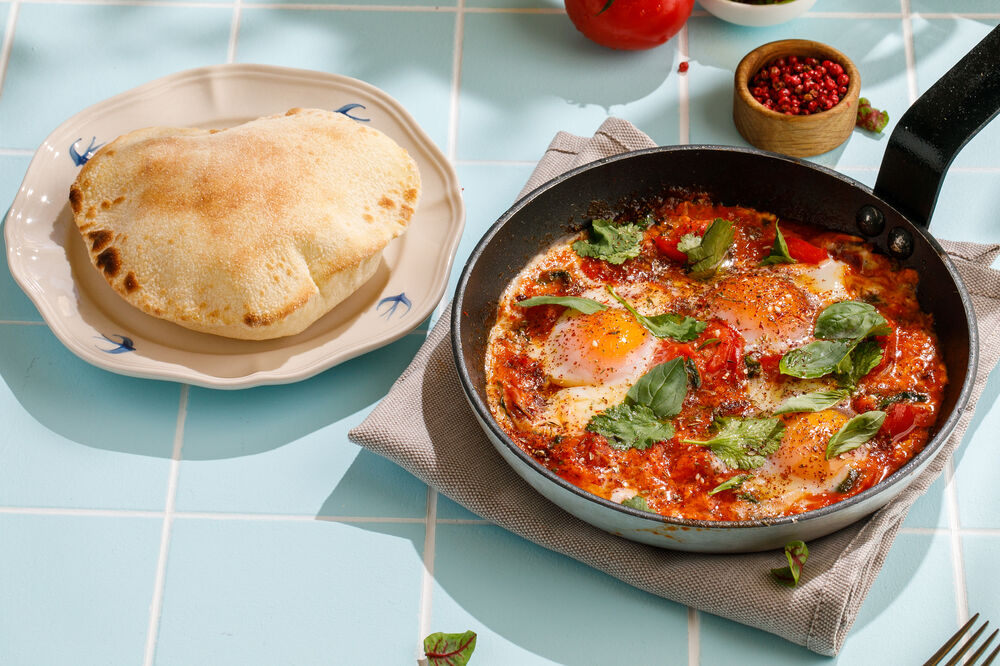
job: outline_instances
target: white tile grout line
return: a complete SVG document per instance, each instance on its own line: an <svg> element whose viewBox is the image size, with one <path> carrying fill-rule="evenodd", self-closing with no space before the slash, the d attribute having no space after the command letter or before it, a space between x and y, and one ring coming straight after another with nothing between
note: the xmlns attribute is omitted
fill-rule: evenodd
<svg viewBox="0 0 1000 666"><path fill-rule="evenodd" d="M0 46L0 99L2 99L4 82L9 61L12 50L12 46L17 18L19 11L19 2L15 1L10 4L6 23Z"/></svg>
<svg viewBox="0 0 1000 666"><path fill-rule="evenodd" d="M425 536L423 552L423 571L421 579L421 591L418 622L418 635L416 645L423 646L423 639L431 633L431 616L433 604L434 574L436 539L437 511L437 503L438 493L433 487L427 486L427 507L425 521ZM423 657L422 651L418 649L418 658Z"/></svg>
<svg viewBox="0 0 1000 666"><path fill-rule="evenodd" d="M227 51L227 58L226 62L231 64L235 61L237 50L237 44L241 19L241 4L239 0L236 0L233 7L233 15L231 20L230 33Z"/></svg>
<svg viewBox="0 0 1000 666"><path fill-rule="evenodd" d="M966 582L966 576L962 543L957 495L956 482L953 459L948 459L944 472L946 481L945 492L945 503L947 510L954 577L957 627L963 625L969 618L968 598Z"/></svg>
<svg viewBox="0 0 1000 666"><path fill-rule="evenodd" d="M150 613L143 666L151 666L154 659L164 594L166 570L176 496L177 487L188 401L189 385L182 385L179 399L177 421L174 438L161 534L161 540L156 570L153 594L150 606Z"/></svg>
<svg viewBox="0 0 1000 666"><path fill-rule="evenodd" d="M918 90L916 72L915 52L912 25L912 15L910 9L910 0L900 0L901 4L902 18L901 24L902 28L904 48L904 52L906 64L906 74L909 99L911 104L918 98Z"/></svg>

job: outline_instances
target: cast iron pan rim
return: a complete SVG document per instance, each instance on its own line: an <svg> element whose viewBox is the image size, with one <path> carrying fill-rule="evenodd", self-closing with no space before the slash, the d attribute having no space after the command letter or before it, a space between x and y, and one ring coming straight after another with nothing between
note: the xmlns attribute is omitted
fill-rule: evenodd
<svg viewBox="0 0 1000 666"><path fill-rule="evenodd" d="M496 422L488 408L480 399L466 368L461 343L462 307L469 278L480 257L502 227L517 213L540 195L581 173L602 165L650 153L705 150L761 156L797 164L839 179L876 198L871 189L859 182L832 169L803 160L765 151L740 147L702 144L690 144L681 146L660 146L628 152L597 160L573 169L539 186L514 203L482 237L467 260L458 283L453 301L451 331L454 361L464 392L480 419L509 450L530 468L551 482L577 496L600 506L653 522L681 527L735 529L798 524L822 519L831 514L863 502L908 478L912 472L935 457L956 426L968 403L974 386L979 353L978 334L971 300L956 269L940 243L926 230L916 225L912 225L938 254L958 290L966 316L965 324L969 334L969 358L965 381L953 409L936 434L919 452L892 474L868 489L846 499L821 508L787 516L769 517L743 521L717 521L675 518L631 508L595 495L572 484L540 465L509 438ZM885 208L899 212L887 203L881 202Z"/></svg>

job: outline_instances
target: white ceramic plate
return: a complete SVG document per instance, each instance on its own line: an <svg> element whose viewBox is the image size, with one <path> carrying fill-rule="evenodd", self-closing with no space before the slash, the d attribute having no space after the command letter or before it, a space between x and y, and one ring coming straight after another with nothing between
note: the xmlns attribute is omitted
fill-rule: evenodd
<svg viewBox="0 0 1000 666"><path fill-rule="evenodd" d="M6 219L5 234L10 271L57 337L77 356L101 368L131 376L171 380L218 388L237 388L297 381L395 340L412 330L432 312L442 298L465 220L459 184L451 165L401 105L379 89L355 79L327 73L257 65L220 65L176 73L98 103L67 120L48 137L35 154ZM311 107L339 111L384 132L405 148L418 163L422 179L422 197L406 234L389 243L376 275L358 291L300 334L268 341L242 341L198 333L145 314L126 303L93 268L68 206L68 191L80 167L99 146L128 131L152 125L225 127L295 107Z"/></svg>
<svg viewBox="0 0 1000 666"><path fill-rule="evenodd" d="M816 0L788 0L778 4L754 5L728 0L698 0L702 7L710 13L723 20L739 25L753 27L763 27L775 25L789 21L805 13L815 4Z"/></svg>

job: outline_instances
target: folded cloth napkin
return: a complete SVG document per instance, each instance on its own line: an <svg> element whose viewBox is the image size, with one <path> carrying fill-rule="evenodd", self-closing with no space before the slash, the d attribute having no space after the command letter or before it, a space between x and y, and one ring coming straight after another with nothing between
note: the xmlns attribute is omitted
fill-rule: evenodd
<svg viewBox="0 0 1000 666"><path fill-rule="evenodd" d="M445 312L408 368L368 418L348 434L352 440L393 461L471 511L541 546L577 559L634 586L685 605L774 633L820 654L835 655L841 647L911 505L940 474L968 427L976 401L1000 355L1000 273L988 267L1000 252L1000 245L985 246L971 243L944 243L971 293L979 324L981 353L973 398L942 452L896 499L868 518L809 545L810 555L801 584L792 590L778 585L767 574L785 560L780 552L733 555L711 555L676 552L636 543L607 533L573 517L538 494L507 465L491 445L468 407L454 364L449 333L450 311ZM526 186L525 192L571 168L610 155L655 145L649 138L627 122L612 117L589 139L558 133Z"/></svg>

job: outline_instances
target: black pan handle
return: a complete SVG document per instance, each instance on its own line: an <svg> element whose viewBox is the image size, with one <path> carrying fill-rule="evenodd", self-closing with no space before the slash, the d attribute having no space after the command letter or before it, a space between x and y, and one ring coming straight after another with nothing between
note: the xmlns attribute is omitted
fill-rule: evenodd
<svg viewBox="0 0 1000 666"><path fill-rule="evenodd" d="M929 224L946 171L957 154L974 136L1000 112L1000 26L998 26L916 101L901 117L891 135L883 157L874 191L875 195L887 202L917 225L925 229Z"/></svg>

